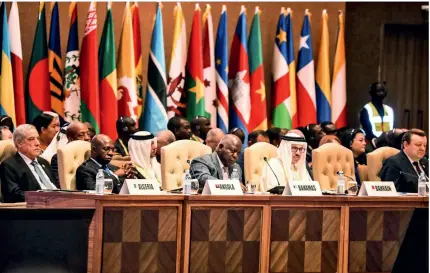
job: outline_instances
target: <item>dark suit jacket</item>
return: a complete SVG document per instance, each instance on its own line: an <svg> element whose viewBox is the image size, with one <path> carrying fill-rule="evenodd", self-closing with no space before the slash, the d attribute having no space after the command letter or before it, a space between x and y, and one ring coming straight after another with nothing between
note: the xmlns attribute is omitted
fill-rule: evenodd
<svg viewBox="0 0 430 273"><path fill-rule="evenodd" d="M214 153L201 156L193 159L191 163L190 169L190 173L193 179L198 179L201 188L203 188L206 180L217 179L221 180L223 179L221 167L218 160L216 151ZM230 176L234 168L236 168L241 179L242 175L242 171L239 165L236 162L233 166L229 167L229 174Z"/></svg>
<svg viewBox="0 0 430 273"><path fill-rule="evenodd" d="M58 162L58 158L56 153L55 156L54 154L51 160L51 169L56 182L59 184L59 179Z"/></svg>
<svg viewBox="0 0 430 273"><path fill-rule="evenodd" d="M122 155L120 156L127 156L126 152L123 147L119 141L119 139L117 139L114 143L114 147L115 147L117 152L120 154ZM127 145L125 142L124 145Z"/></svg>
<svg viewBox="0 0 430 273"><path fill-rule="evenodd" d="M77 190L95 190L96 180L96 176L98 171L101 167L99 166L90 158L78 167L76 174L76 184ZM112 192L118 194L124 181L124 178L120 177L118 180L115 176L104 171L104 178L111 178L113 182L113 188ZM108 163L107 166L111 172L114 172L119 168Z"/></svg>
<svg viewBox="0 0 430 273"><path fill-rule="evenodd" d="M393 181L396 187L397 191L404 192L417 193L418 189L418 176L413 165L410 162L408 158L403 151L385 160L381 172L381 181ZM428 160L423 158L419 162L421 166L428 177ZM406 174L401 174L400 172L404 172Z"/></svg>
<svg viewBox="0 0 430 273"><path fill-rule="evenodd" d="M42 189L28 166L18 152L16 154L3 162L0 166L0 170L1 186L4 202L25 202L25 191L34 191ZM52 173L51 167L47 161L41 157L37 157L37 160L53 184L59 189L60 187Z"/></svg>

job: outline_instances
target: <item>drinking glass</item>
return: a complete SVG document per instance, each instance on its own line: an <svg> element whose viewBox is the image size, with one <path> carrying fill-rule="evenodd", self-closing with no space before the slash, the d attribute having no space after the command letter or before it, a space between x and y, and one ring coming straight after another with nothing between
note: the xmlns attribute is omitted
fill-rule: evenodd
<svg viewBox="0 0 430 273"><path fill-rule="evenodd" d="M197 179L192 179L191 182L191 194L198 194L199 187L199 183Z"/></svg>
<svg viewBox="0 0 430 273"><path fill-rule="evenodd" d="M246 186L246 191L249 193L255 193L256 191L256 186L258 185L252 184L249 180Z"/></svg>
<svg viewBox="0 0 430 273"><path fill-rule="evenodd" d="M104 179L104 193L107 194L111 194L113 189L113 180L109 178L110 179Z"/></svg>
<svg viewBox="0 0 430 273"><path fill-rule="evenodd" d="M349 181L347 184L347 189L348 195L357 195L358 191L358 185L356 181Z"/></svg>

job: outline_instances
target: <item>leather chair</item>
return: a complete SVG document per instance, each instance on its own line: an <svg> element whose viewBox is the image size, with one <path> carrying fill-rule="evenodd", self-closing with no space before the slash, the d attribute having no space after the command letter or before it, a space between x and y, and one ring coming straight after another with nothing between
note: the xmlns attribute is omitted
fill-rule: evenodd
<svg viewBox="0 0 430 273"><path fill-rule="evenodd" d="M189 140L179 140L161 148L161 168L162 186L163 190L169 190L181 188L183 183L182 179L185 172L190 167L186 160L191 160L202 155L213 153L210 147L201 143L195 141Z"/></svg>
<svg viewBox="0 0 430 273"><path fill-rule="evenodd" d="M91 146L90 142L79 140L68 143L65 147L59 148L57 152L58 164L59 180L61 189L74 190L76 189L76 171L79 166L90 157L91 153Z"/></svg>
<svg viewBox="0 0 430 273"><path fill-rule="evenodd" d="M244 153L244 166L245 180L246 182L250 181L251 183L259 186L260 182L261 171L264 165L267 164L264 160L264 157L267 157L267 160L277 156L277 147L269 143L259 142L254 144L250 147L245 148Z"/></svg>
<svg viewBox="0 0 430 273"><path fill-rule="evenodd" d="M368 166L366 165L358 165L358 172L360 179L361 182L366 181L370 180L368 178Z"/></svg>
<svg viewBox="0 0 430 273"><path fill-rule="evenodd" d="M8 158L14 155L17 151L12 140L0 140L0 163L7 159ZM1 186L0 188L0 202L2 201Z"/></svg>
<svg viewBox="0 0 430 273"><path fill-rule="evenodd" d="M111 159L110 164L119 168L123 166L122 165L129 163L131 163L131 159L130 156L113 155L112 160Z"/></svg>
<svg viewBox="0 0 430 273"><path fill-rule="evenodd" d="M342 170L346 176L355 177L354 166L354 160L352 151L336 143L327 143L312 151L312 158L313 172L314 180L319 182L320 186L322 190L332 190L336 189L338 174L337 176L337 172Z"/></svg>
<svg viewBox="0 0 430 273"><path fill-rule="evenodd" d="M367 154L368 177L369 182L370 181L379 181L381 180L379 175L382 168L383 163L386 159L399 153L401 151L400 150L390 147L382 147L377 149L372 152Z"/></svg>

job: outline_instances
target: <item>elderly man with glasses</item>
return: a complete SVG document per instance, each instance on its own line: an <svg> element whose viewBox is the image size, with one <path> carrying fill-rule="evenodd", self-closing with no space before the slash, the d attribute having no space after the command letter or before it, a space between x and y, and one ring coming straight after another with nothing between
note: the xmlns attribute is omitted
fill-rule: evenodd
<svg viewBox="0 0 430 273"><path fill-rule="evenodd" d="M281 137L281 142L277 150L277 157L271 159L266 163L262 169L260 181L260 187L262 191L268 191L277 186L286 186L291 181L310 181L312 180L306 168L306 158L305 158L307 146L305 138L295 133L288 133Z"/></svg>

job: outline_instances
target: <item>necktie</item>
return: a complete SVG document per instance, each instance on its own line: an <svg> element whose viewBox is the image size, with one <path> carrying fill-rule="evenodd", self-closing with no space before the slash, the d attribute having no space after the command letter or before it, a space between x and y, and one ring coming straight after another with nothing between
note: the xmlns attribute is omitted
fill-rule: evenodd
<svg viewBox="0 0 430 273"><path fill-rule="evenodd" d="M41 169L40 164L36 161L35 160L31 162L31 165L33 165L41 183L48 189L56 189L51 185L50 181L47 180Z"/></svg>
<svg viewBox="0 0 430 273"><path fill-rule="evenodd" d="M411 163L413 164L418 175L422 174L421 173L421 170L419 166L419 164L420 163L416 162Z"/></svg>

